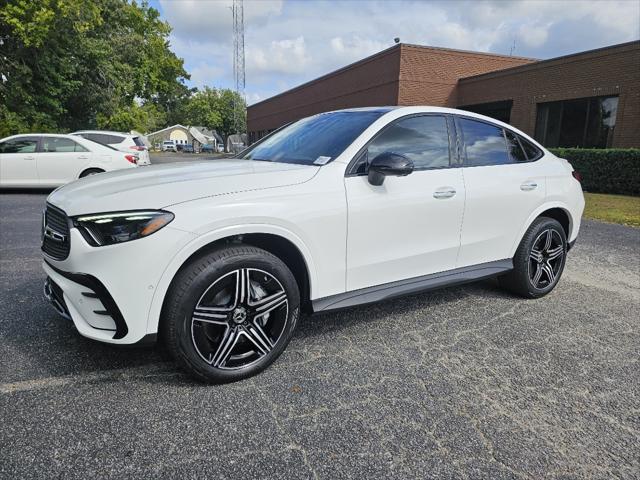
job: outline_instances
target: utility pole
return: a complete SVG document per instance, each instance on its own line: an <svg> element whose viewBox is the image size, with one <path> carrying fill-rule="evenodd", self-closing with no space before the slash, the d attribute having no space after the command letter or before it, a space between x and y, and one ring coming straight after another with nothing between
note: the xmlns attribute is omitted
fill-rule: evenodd
<svg viewBox="0 0 640 480"><path fill-rule="evenodd" d="M245 60L244 37L244 23L243 0L233 0L232 12L233 18L233 69L236 95L233 106L234 112L234 127L237 134L241 134L241 128L244 104L240 99L245 100Z"/></svg>

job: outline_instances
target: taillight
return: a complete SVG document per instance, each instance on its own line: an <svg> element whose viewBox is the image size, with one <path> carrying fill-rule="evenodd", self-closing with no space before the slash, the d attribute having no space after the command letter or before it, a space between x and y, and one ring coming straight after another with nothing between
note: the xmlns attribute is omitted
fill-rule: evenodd
<svg viewBox="0 0 640 480"><path fill-rule="evenodd" d="M135 146L131 146L130 149L138 151L142 151L146 150L146 147L142 146L133 145Z"/></svg>
<svg viewBox="0 0 640 480"><path fill-rule="evenodd" d="M579 182L581 183L582 181L582 176L578 171L574 170L572 172L572 176Z"/></svg>
<svg viewBox="0 0 640 480"><path fill-rule="evenodd" d="M126 154L125 156L124 154L125 159L131 163L137 165L138 159L139 158L135 155Z"/></svg>

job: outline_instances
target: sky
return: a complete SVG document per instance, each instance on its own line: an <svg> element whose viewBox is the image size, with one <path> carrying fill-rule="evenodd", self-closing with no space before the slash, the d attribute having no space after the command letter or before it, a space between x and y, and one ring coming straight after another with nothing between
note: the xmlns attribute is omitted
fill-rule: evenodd
<svg viewBox="0 0 640 480"><path fill-rule="evenodd" d="M640 39L640 0L513 0L386 1L244 0L246 84L247 103L253 104L392 46L396 36L405 43L505 54L544 59ZM205 85L224 88L233 88L232 56L233 50L231 0L150 0L151 4L172 27L170 42L172 51L185 60L185 69L192 75L188 85L201 88Z"/></svg>

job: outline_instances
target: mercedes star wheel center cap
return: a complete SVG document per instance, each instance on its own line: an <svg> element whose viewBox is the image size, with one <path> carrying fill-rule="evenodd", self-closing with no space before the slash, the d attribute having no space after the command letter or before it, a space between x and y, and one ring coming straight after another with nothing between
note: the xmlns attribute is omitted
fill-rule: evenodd
<svg viewBox="0 0 640 480"><path fill-rule="evenodd" d="M244 322L247 318L247 314L246 310L242 307L237 307L233 312L232 318L233 320L236 324L240 324Z"/></svg>

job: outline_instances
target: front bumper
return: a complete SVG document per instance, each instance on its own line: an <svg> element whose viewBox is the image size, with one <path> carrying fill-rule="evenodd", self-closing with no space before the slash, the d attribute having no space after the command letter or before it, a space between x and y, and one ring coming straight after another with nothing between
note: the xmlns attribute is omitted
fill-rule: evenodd
<svg viewBox="0 0 640 480"><path fill-rule="evenodd" d="M44 288L45 296L62 317L73 320L79 331L93 332L97 330L104 332L105 336L113 340L119 340L125 337L129 330L126 322L117 304L107 289L97 278L87 274L65 272L54 267L45 260L45 270L48 274ZM54 281L51 275L55 277Z"/></svg>
<svg viewBox="0 0 640 480"><path fill-rule="evenodd" d="M99 247L90 247L76 228L70 228L70 252L65 260L57 260L44 254L43 268L48 277L45 287L45 294L58 312L71 319L80 334L91 339L114 344L134 344L157 332L157 319L150 321L149 314L158 283L166 267L177 252L193 238L193 234L167 226L149 237L121 244Z"/></svg>

